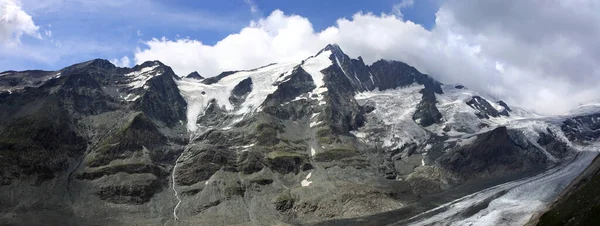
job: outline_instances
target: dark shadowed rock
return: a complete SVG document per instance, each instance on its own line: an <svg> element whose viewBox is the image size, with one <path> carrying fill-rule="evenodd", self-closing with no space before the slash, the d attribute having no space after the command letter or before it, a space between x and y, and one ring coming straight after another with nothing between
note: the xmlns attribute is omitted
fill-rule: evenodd
<svg viewBox="0 0 600 226"><path fill-rule="evenodd" d="M195 72L192 72L185 77L187 78L201 80L205 79L205 78L201 76L198 72L194 71Z"/></svg>
<svg viewBox="0 0 600 226"><path fill-rule="evenodd" d="M474 109L479 111L476 113L477 117L482 118L496 117L500 117L500 112L493 107L488 101L483 98L479 96L474 96L471 100L466 103ZM508 115L508 112L506 112L506 115Z"/></svg>
<svg viewBox="0 0 600 226"><path fill-rule="evenodd" d="M252 78L248 77L237 84L231 92L231 97L230 95L229 100L233 105L238 105L244 102L247 96L252 90Z"/></svg>
<svg viewBox="0 0 600 226"><path fill-rule="evenodd" d="M424 89L420 92L424 95L416 108L416 110L413 116L413 120L423 127L425 127L441 122L442 116L438 109L437 110L436 103L435 94L429 90Z"/></svg>
<svg viewBox="0 0 600 226"><path fill-rule="evenodd" d="M541 151L535 150L533 146L524 141L522 141L519 134L504 127L498 127L492 131L479 135L475 141L471 144L461 147L456 150L449 152L441 156L438 161L443 168L465 179L480 177L487 177L495 175L503 175L539 169L543 167L548 160Z"/></svg>
<svg viewBox="0 0 600 226"><path fill-rule="evenodd" d="M585 116L579 116L567 119L562 123L561 128L565 133L568 138L575 141L596 141L600 139L600 114L592 114Z"/></svg>

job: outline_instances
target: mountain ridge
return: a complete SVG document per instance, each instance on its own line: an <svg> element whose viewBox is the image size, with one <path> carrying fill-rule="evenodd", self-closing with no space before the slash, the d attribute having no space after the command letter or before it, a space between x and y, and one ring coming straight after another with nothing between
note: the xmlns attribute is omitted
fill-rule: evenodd
<svg viewBox="0 0 600 226"><path fill-rule="evenodd" d="M493 100L457 85L445 85L403 62L381 60L366 66L362 60L349 58L338 45L332 44L307 59L297 62L271 64L251 70L225 72L215 77L199 79L177 76L171 68L157 61L149 61L131 68L120 68L105 60L98 59L76 64L54 72L39 72L34 81L26 80L32 72L11 72L0 76L0 133L4 138L0 143L4 159L1 191L12 196L2 195L0 200L6 207L0 211L20 217L16 219L0 218L0 222L20 224L34 223L42 216L57 216L53 209L61 209L63 219L78 221L110 219L111 224L259 224L302 224L332 219L359 217L400 209L420 202L424 197L449 192L470 181L487 180L542 171L574 158L576 137L588 137L578 129L588 126L587 120L563 121L541 119L498 100ZM28 142L29 134L38 134L33 147L23 145ZM48 190L52 198L47 201L38 200ZM33 204L19 208L17 198ZM36 215L31 209L37 205L43 210ZM491 144L494 149L486 152L478 151ZM61 147L54 139L72 145ZM37 146L44 147L44 151L36 152Z"/></svg>

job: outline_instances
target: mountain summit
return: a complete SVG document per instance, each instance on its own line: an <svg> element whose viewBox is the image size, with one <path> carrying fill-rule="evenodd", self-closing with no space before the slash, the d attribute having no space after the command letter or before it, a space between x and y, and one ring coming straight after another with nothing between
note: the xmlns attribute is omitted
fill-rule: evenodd
<svg viewBox="0 0 600 226"><path fill-rule="evenodd" d="M7 71L0 75L0 192L3 214L0 223L15 224L58 223L90 224L101 221L111 225L140 224L144 225L299 224L349 218L380 219L373 224L396 223L434 207L433 203L446 202L508 180L521 178L567 162L575 156L577 142L591 138L579 128L592 128L585 118L540 118L520 109L457 85L446 85L402 62L381 60L367 66L361 58L352 59L333 43L304 61L272 64L251 70L224 72L218 76L204 79L196 72L181 78L169 67L157 61L147 62L132 68L119 68L104 60L94 60L74 65L58 71ZM381 218L368 216L393 210L403 213Z"/></svg>

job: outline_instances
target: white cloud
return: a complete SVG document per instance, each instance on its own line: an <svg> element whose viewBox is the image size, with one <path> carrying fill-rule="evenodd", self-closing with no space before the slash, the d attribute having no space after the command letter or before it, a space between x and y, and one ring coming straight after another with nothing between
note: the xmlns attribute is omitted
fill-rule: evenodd
<svg viewBox="0 0 600 226"><path fill-rule="evenodd" d="M295 60L300 60L313 54L325 45L328 41L322 39L314 31L310 22L305 18L298 16L286 16L280 11L274 11L269 17L256 21L236 34L232 34L212 46L204 44L200 41L185 38L176 40L160 39L153 39L146 42L147 48L135 51L135 59L137 63L149 60L159 60L173 68L177 74L184 75L196 70L205 76L215 76L225 70L249 69L275 62Z"/></svg>
<svg viewBox="0 0 600 226"><path fill-rule="evenodd" d="M402 17L403 17L402 10L402 9L406 8L411 7L414 5L414 0L402 0L402 1L398 3L393 5L392 9L392 13L397 16Z"/></svg>
<svg viewBox="0 0 600 226"><path fill-rule="evenodd" d="M118 67L129 67L131 64L130 60L128 56L124 56L120 59L116 59L116 58L109 61Z"/></svg>
<svg viewBox="0 0 600 226"><path fill-rule="evenodd" d="M41 39L40 33L38 31L40 27L36 26L31 16L21 9L20 3L16 0L0 0L0 44L7 45L14 45L20 43L20 39L23 34L31 36L36 38Z"/></svg>
<svg viewBox="0 0 600 226"><path fill-rule="evenodd" d="M251 13L258 13L259 11L259 9L256 3L252 0L244 0L244 2L248 5L249 5Z"/></svg>
<svg viewBox="0 0 600 226"><path fill-rule="evenodd" d="M135 52L135 63L151 60L160 60L169 65L181 76L195 70L206 76L214 76L223 71L255 68L269 63L303 59L315 53L329 43L338 43L346 53L352 57L362 56L368 64L383 58L403 61L446 83L461 83L477 91L494 95L505 100L510 104L522 106L544 113L560 113L588 101L595 100L600 94L598 87L600 79L600 44L594 40L600 36L600 3L586 0L572 1L565 0L539 1L508 1L448 0L436 14L436 26L431 30L427 30L420 25L404 20L400 16L383 14L379 15L359 13L348 19L339 19L335 25L322 31L314 31L311 22L306 18L295 15L286 15L277 9L267 17L253 22L238 33L232 34L212 46L190 38L171 40L163 38L146 41L145 46ZM410 1L404 1L404 7L410 6Z"/></svg>

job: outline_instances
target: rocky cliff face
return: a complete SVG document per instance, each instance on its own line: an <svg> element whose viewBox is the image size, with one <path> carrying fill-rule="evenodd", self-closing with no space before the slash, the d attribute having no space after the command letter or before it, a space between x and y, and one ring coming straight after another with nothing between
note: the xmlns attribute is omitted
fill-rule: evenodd
<svg viewBox="0 0 600 226"><path fill-rule="evenodd" d="M180 225L260 225L313 223L330 219L359 217L403 208L423 201L425 197L447 193L464 183L541 171L573 156L568 129L542 119L527 119L530 114L478 94L460 85L444 85L403 62L381 60L367 66L361 58L351 59L336 45L329 45L313 56L299 62L273 64L252 70L225 72L218 76L204 79L196 73L180 79L169 67L157 62L149 62L130 68L118 68L104 60L89 61L54 72L4 72L0 78L0 154L1 162L0 211L4 214L0 222L19 224L36 224L45 219L81 224L102 221L107 224Z"/></svg>

